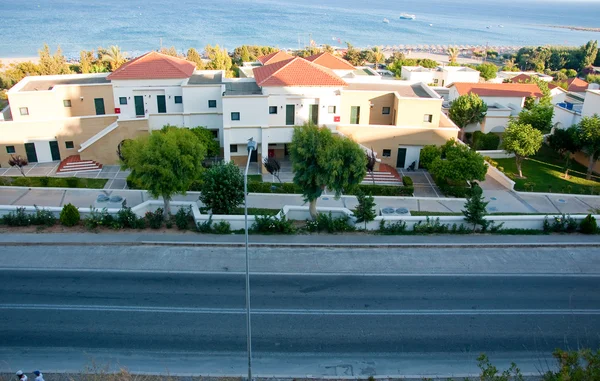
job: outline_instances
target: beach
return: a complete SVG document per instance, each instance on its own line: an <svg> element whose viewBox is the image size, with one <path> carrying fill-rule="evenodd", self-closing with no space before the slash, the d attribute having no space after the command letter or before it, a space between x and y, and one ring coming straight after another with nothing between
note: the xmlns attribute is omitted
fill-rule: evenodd
<svg viewBox="0 0 600 381"><path fill-rule="evenodd" d="M6 67L13 63L17 63L31 61L38 64L39 58L38 56L31 56L29 57L8 57L4 58L0 57L0 62Z"/></svg>

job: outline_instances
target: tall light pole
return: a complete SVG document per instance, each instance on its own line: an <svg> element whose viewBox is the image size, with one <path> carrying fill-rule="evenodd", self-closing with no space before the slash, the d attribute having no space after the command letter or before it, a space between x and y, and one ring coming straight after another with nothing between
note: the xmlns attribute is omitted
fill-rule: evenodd
<svg viewBox="0 0 600 381"><path fill-rule="evenodd" d="M246 270L245 274L246 278L246 314L247 336L248 376L248 381L252 381L252 365L251 342L251 327L250 304L250 289L249 266L248 243L248 220L247 197L247 182L248 172L252 151L256 149L257 144L251 137L248 141L247 146L248 156L244 176L244 197L245 231L245 252Z"/></svg>

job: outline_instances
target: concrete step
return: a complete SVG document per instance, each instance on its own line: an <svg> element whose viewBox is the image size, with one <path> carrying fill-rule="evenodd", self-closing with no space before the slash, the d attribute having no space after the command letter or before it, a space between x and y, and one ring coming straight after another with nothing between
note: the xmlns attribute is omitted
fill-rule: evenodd
<svg viewBox="0 0 600 381"><path fill-rule="evenodd" d="M92 164L96 165L97 164L93 161L91 160L88 160L84 161L77 161L65 163L65 167L69 166L84 165L88 164Z"/></svg>
<svg viewBox="0 0 600 381"><path fill-rule="evenodd" d="M59 171L57 171L57 174L67 173L82 172L94 172L101 171L101 168L95 167L89 167L87 168L64 168Z"/></svg>

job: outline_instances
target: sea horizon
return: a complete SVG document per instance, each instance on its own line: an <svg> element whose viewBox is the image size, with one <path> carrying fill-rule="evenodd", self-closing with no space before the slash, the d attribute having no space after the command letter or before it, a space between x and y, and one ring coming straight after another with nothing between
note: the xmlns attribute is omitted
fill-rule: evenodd
<svg viewBox="0 0 600 381"><path fill-rule="evenodd" d="M183 0L164 6L161 0L133 0L125 2L116 0L92 1L84 3L77 0L24 0L5 4L2 25L5 32L0 47L0 58L33 57L45 42L54 50L59 44L67 57L77 58L80 50L94 50L101 46L118 45L132 56L151 50L173 46L182 53L192 47L201 50L208 44L217 44L230 50L241 45L269 45L284 49L297 49L309 45L313 40L316 45L327 44L342 47L348 42L358 47L412 45L455 45L510 46L551 45L579 46L590 40L598 40L600 33L557 28L551 26L599 27L596 19L600 13L600 1L541 1L489 0L475 4L467 0L457 0L450 3L444 0L423 0L419 2L398 2L379 8L363 1L353 0L224 0L217 4L203 0ZM399 18L401 13L415 14L415 20L403 20Z"/></svg>

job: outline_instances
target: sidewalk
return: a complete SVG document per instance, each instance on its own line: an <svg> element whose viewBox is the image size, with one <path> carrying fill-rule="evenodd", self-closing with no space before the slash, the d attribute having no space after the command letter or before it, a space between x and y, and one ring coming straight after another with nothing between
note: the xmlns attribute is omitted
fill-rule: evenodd
<svg viewBox="0 0 600 381"><path fill-rule="evenodd" d="M0 205L17 205L28 206L37 205L41 207L50 206L61 207L68 203L84 208L94 206L98 194L118 195L126 199L128 206L133 207L151 198L146 191L134 190L110 190L45 188L5 187L0 187ZM511 192L501 190L487 189L485 195L489 203L488 212L539 213L558 214L556 213L586 214L593 208L600 208L600 196L556 195L530 194ZM460 199L428 197L390 197L376 196L375 200L378 208L390 207L397 208L406 208L411 211L444 212L460 212L464 207L464 200ZM302 195L278 194L250 194L248 198L248 206L256 208L281 208L286 205L305 205ZM331 195L323 195L318 202L318 206L355 208L357 204L355 196L342 196L338 201ZM174 201L198 201L199 192L188 192L186 196L178 195L173 198Z"/></svg>

